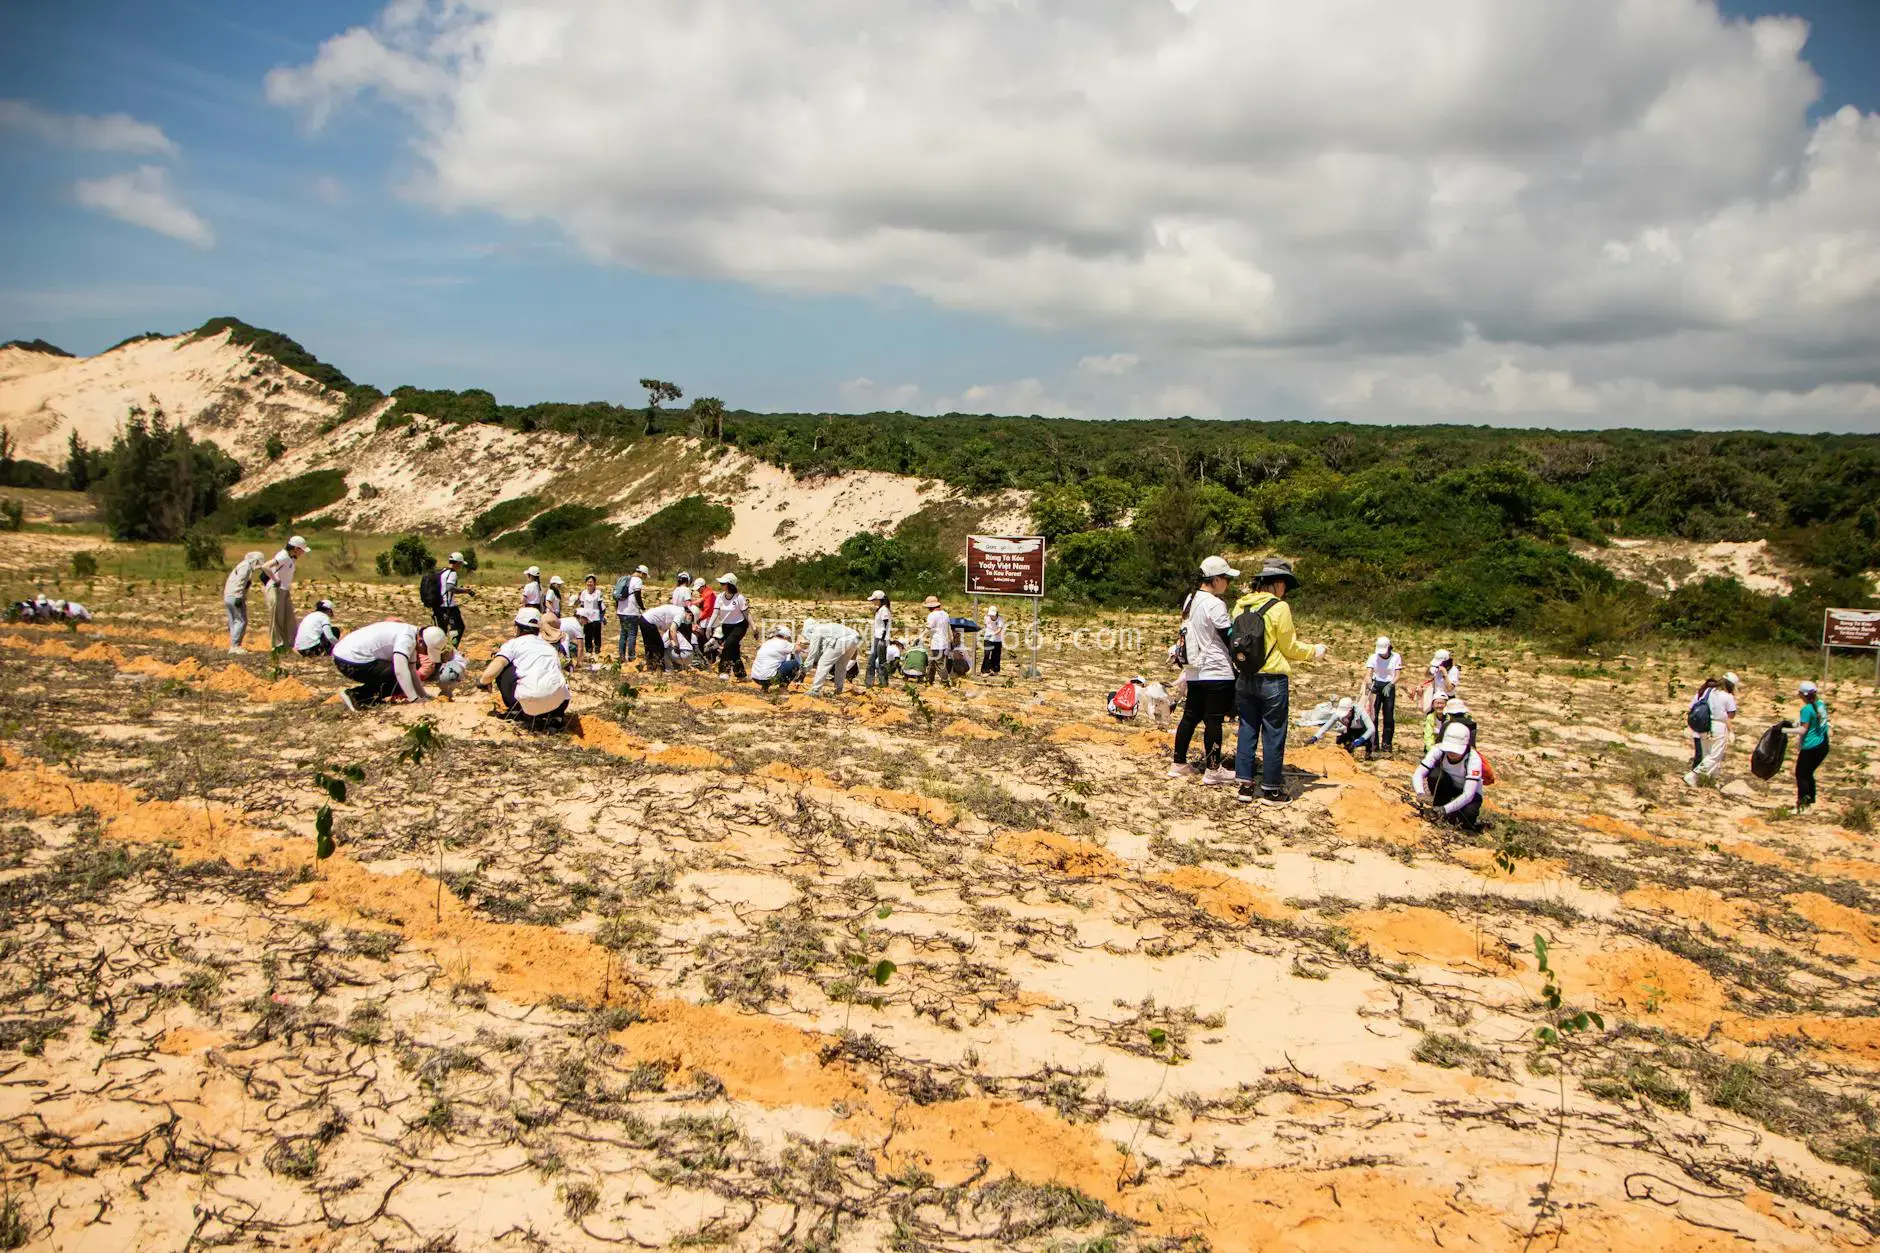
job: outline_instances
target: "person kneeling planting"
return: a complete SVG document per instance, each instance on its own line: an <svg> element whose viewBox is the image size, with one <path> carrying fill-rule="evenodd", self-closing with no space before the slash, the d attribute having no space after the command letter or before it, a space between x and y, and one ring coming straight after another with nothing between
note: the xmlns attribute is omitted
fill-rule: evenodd
<svg viewBox="0 0 1880 1253"><path fill-rule="evenodd" d="M495 689L501 699L503 716L562 719L572 698L562 670L562 654L558 648L541 638L542 616L535 608L523 607L515 617L515 637L504 643L478 680L478 687Z"/></svg>
<svg viewBox="0 0 1880 1253"><path fill-rule="evenodd" d="M1420 806L1436 806L1438 819L1473 829L1478 827L1484 794L1484 769L1481 756L1471 746L1470 728L1454 722L1443 733L1440 742L1425 755L1413 776L1413 790Z"/></svg>
<svg viewBox="0 0 1880 1253"><path fill-rule="evenodd" d="M362 627L341 637L333 649L334 664L339 673L357 684L340 695L347 708L357 711L396 697L415 703L431 699L418 676L419 665L427 659L441 659L449 653L446 634L436 626L419 628L393 619Z"/></svg>

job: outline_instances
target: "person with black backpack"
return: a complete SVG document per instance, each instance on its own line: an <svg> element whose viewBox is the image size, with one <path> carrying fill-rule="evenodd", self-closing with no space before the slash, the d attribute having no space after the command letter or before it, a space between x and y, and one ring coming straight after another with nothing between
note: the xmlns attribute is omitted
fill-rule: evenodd
<svg viewBox="0 0 1880 1253"><path fill-rule="evenodd" d="M459 596L474 597L474 591L460 587L461 573L466 562L462 552L452 552L449 556L446 569L432 569L421 578L419 587L421 603L432 612L435 625L446 632L454 646L460 645L466 628L457 600Z"/></svg>
<svg viewBox="0 0 1880 1253"><path fill-rule="evenodd" d="M1739 709L1735 695L1739 680L1735 673L1726 673L1721 680L1706 680L1687 712L1687 726L1697 739L1700 759L1684 777L1687 786L1697 786L1701 778L1715 782L1731 740L1731 724Z"/></svg>
<svg viewBox="0 0 1880 1253"><path fill-rule="evenodd" d="M1253 590L1236 602L1230 646L1236 677L1236 701L1239 718L1235 762L1239 804L1250 804L1257 794L1253 776L1256 753L1261 757L1260 800L1282 805L1290 800L1283 779L1289 705L1290 662L1324 657L1325 645L1304 646L1297 641L1290 607L1284 603L1287 593L1299 584L1290 562L1270 556L1253 580Z"/></svg>

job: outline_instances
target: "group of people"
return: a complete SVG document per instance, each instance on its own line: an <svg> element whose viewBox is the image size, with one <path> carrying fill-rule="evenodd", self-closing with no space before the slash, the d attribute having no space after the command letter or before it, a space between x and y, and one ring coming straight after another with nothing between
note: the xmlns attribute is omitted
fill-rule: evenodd
<svg viewBox="0 0 1880 1253"><path fill-rule="evenodd" d="M227 619L230 653L241 653L249 622L247 597L256 578L262 581L272 648L294 647L299 621L293 610L292 592L298 561L310 551L307 541L296 534L271 558L265 559L260 551L248 552L226 578L224 590L224 606Z"/></svg>
<svg viewBox="0 0 1880 1253"><path fill-rule="evenodd" d="M46 597L43 592L28 600L22 600L10 606L9 617L22 622L43 624L52 623L74 624L91 622L93 617L90 611L82 604L77 601Z"/></svg>
<svg viewBox="0 0 1880 1253"><path fill-rule="evenodd" d="M1686 785L1694 787L1718 782L1732 740L1734 723L1740 712L1736 694L1742 680L1732 671L1718 678L1705 678L1687 708L1686 722L1692 745L1691 767L1682 778ZM1795 692L1800 704L1796 717L1780 721L1774 728L1784 740L1798 740L1794 774L1796 789L1795 814L1804 813L1818 802L1816 774L1830 752L1831 724L1828 709L1815 682L1803 679ZM1771 757L1770 772L1779 766L1779 759Z"/></svg>
<svg viewBox="0 0 1880 1253"><path fill-rule="evenodd" d="M1229 609L1229 590L1242 573L1220 556L1211 556L1201 564L1197 588L1184 601L1180 632L1170 658L1183 669L1177 686L1181 708L1169 778L1198 777L1207 785L1236 785L1238 802L1284 804L1291 800L1284 778L1293 664L1323 659L1327 646L1300 642L1287 597L1299 584L1290 562L1269 557ZM1492 777L1476 746L1475 723L1460 695L1460 669L1447 649L1437 652L1421 690L1426 749L1410 781L1416 802L1441 819L1472 827L1479 822L1484 783ZM1332 735L1349 751L1392 751L1396 698L1404 661L1386 636L1364 666L1360 689L1370 700L1340 699L1313 741ZM1237 737L1230 769L1224 755L1224 723L1230 712L1237 717ZM1202 735L1202 761L1199 767L1189 761L1196 731Z"/></svg>

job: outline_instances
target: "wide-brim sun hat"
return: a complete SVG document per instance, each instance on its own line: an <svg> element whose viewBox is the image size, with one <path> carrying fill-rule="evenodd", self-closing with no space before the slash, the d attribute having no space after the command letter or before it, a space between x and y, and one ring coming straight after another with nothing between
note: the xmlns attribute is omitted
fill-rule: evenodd
<svg viewBox="0 0 1880 1253"><path fill-rule="evenodd" d="M1201 577L1207 579L1221 577L1236 578L1240 576L1240 571L1230 566L1225 559L1219 556L1210 556L1201 563L1200 569Z"/></svg>
<svg viewBox="0 0 1880 1253"><path fill-rule="evenodd" d="M550 614L542 616L539 633L541 638L550 643L558 643L562 635L560 628L560 619L556 615Z"/></svg>
<svg viewBox="0 0 1880 1253"><path fill-rule="evenodd" d="M1453 724L1444 731L1441 743L1442 750L1446 753L1464 753L1469 749L1470 734L1468 728L1460 724Z"/></svg>
<svg viewBox="0 0 1880 1253"><path fill-rule="evenodd" d="M1297 587L1299 582L1290 561L1276 557L1269 557L1264 560L1261 570L1252 579L1257 585L1276 580L1283 581L1289 589Z"/></svg>
<svg viewBox="0 0 1880 1253"><path fill-rule="evenodd" d="M936 596L929 595L923 602L923 606L930 609L940 608L942 604L941 600Z"/></svg>
<svg viewBox="0 0 1880 1253"><path fill-rule="evenodd" d="M514 624L520 627L539 628L541 624L541 616L540 611L532 607L524 607L515 615Z"/></svg>
<svg viewBox="0 0 1880 1253"><path fill-rule="evenodd" d="M1446 714L1467 714L1469 710L1465 702L1459 698L1451 698L1445 701L1442 712Z"/></svg>

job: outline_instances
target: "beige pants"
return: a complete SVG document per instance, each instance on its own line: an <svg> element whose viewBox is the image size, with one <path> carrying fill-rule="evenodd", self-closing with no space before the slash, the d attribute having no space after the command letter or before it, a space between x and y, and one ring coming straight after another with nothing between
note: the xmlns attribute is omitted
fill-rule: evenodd
<svg viewBox="0 0 1880 1253"><path fill-rule="evenodd" d="M268 610L271 634L271 647L292 647L297 627L297 619L294 613L290 589L283 589L269 584L263 591Z"/></svg>

